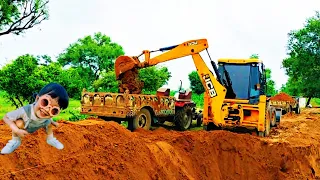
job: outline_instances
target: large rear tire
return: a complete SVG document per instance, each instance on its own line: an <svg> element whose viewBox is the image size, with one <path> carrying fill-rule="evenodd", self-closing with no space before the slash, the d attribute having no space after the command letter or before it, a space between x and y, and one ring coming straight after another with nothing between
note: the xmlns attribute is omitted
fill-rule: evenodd
<svg viewBox="0 0 320 180"><path fill-rule="evenodd" d="M203 125L203 130L208 131L217 130L221 130L221 128L216 126L213 122L208 123L207 125Z"/></svg>
<svg viewBox="0 0 320 180"><path fill-rule="evenodd" d="M190 128L192 121L192 108L189 106L185 106L182 108L178 108L176 109L175 118L175 124L177 129L183 131L184 131Z"/></svg>
<svg viewBox="0 0 320 180"><path fill-rule="evenodd" d="M146 130L149 130L151 126L151 123L152 117L150 113L150 111L144 108L140 110L134 118L129 120L128 125L128 129L132 131L133 131L139 128L142 128Z"/></svg>
<svg viewBox="0 0 320 180"><path fill-rule="evenodd" d="M261 132L260 130L258 133L258 135L261 137L268 137L270 133L270 119L266 119L265 124L265 131Z"/></svg>
<svg viewBox="0 0 320 180"><path fill-rule="evenodd" d="M260 131L258 132L258 136L263 137L268 137L270 133L271 126L270 117L271 117L270 112L268 108L266 108L265 115L265 123L264 121L265 125L265 129L264 131ZM276 117L275 115L274 117Z"/></svg>

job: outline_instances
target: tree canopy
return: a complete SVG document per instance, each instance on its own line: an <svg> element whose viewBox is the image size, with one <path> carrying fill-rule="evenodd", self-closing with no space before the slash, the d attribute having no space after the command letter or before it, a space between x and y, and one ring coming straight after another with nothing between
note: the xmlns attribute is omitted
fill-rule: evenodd
<svg viewBox="0 0 320 180"><path fill-rule="evenodd" d="M252 54L250 57L250 59L259 59L259 55L257 54Z"/></svg>
<svg viewBox="0 0 320 180"><path fill-rule="evenodd" d="M43 21L48 19L48 11L47 6L50 0L24 0L16 1L4 0L0 0L0 36L5 35L12 33L18 35L35 26L40 24Z"/></svg>
<svg viewBox="0 0 320 180"><path fill-rule="evenodd" d="M266 68L265 70L266 76L267 92L267 94L273 96L278 93L278 92L275 87L275 82L272 78L271 74L271 70L270 68Z"/></svg>
<svg viewBox="0 0 320 180"><path fill-rule="evenodd" d="M114 62L117 57L124 54L124 51L121 45L111 41L111 38L99 32L92 36L88 35L74 43L69 45L69 46L64 52L59 55L58 62L65 66L69 65L73 67L79 67L83 69L86 73L90 73L91 77L91 82L98 79L103 71L108 71L113 70L114 66Z"/></svg>
<svg viewBox="0 0 320 180"><path fill-rule="evenodd" d="M139 71L139 77L144 83L144 90L150 92L155 91L159 88L167 83L171 76L171 73L169 72L167 67L164 67L152 66L147 68L141 69Z"/></svg>
<svg viewBox="0 0 320 180"><path fill-rule="evenodd" d="M288 33L289 40L287 46L287 55L289 56L282 61L283 68L285 69L290 81L285 85L290 89L296 92L290 92L298 95L302 95L309 98L307 105L312 97L320 97L320 81L318 80L320 76L320 19L320 15L319 11L316 11L315 15L307 19L305 23L303 28L297 30L293 30Z"/></svg>
<svg viewBox="0 0 320 180"><path fill-rule="evenodd" d="M197 71L192 71L188 76L190 82L190 86L193 92L197 94L201 94L205 92L205 90L200 79Z"/></svg>
<svg viewBox="0 0 320 180"><path fill-rule="evenodd" d="M36 56L28 54L20 56L4 66L0 69L0 89L6 92L8 100L17 108L32 100L32 94L38 92L46 83L55 82L59 83L65 87L68 93L71 98L79 99L83 88L90 90L110 92L118 92L118 81L116 80L114 68L114 60L120 55L124 54L123 48L118 44L111 41L110 37L97 32L94 36L87 36L70 45L57 59L57 61L52 60L50 56L46 55L40 55ZM144 83L144 90L148 92L153 92L168 82L171 75L166 67L153 66L139 70L139 77Z"/></svg>
<svg viewBox="0 0 320 180"><path fill-rule="evenodd" d="M25 101L30 101L33 93L38 89L39 89L43 86L45 82L43 81L42 77L38 72L37 66L39 61L33 56L28 54L19 57L11 63L3 67L0 72L0 79L1 77L0 85L1 89L7 92L7 97L15 107L22 106Z"/></svg>

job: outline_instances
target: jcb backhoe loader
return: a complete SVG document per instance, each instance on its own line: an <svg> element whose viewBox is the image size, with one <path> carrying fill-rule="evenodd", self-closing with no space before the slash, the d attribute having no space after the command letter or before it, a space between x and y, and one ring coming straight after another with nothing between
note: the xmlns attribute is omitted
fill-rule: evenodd
<svg viewBox="0 0 320 180"><path fill-rule="evenodd" d="M276 119L275 110L267 101L266 94L266 80L264 64L260 59L218 59L218 68L216 63L212 60L208 52L208 43L206 39L189 40L181 44L162 48L154 51L144 50L140 56L121 56L116 59L115 66L117 80L123 78L123 74L134 69L147 67L171 60L191 55L202 83L205 89L203 115L203 126L205 130L224 129L232 129L237 127L241 127L250 130L256 130L260 136L268 136L270 131L270 126L278 123ZM208 67L202 58L199 53L205 50L208 53L214 73ZM151 59L150 52L167 51ZM138 58L144 54L144 62L140 62ZM129 91L132 90L127 86L123 86Z"/></svg>

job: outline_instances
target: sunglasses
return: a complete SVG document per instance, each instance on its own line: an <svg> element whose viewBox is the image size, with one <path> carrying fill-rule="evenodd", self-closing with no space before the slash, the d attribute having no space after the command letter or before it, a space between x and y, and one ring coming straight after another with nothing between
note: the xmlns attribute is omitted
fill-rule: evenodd
<svg viewBox="0 0 320 180"><path fill-rule="evenodd" d="M39 102L39 106L42 108L49 109L48 111L50 115L51 116L55 116L59 114L60 112L60 107L56 106L52 106L51 103L53 99L49 96L48 95L44 95L40 97L38 101Z"/></svg>

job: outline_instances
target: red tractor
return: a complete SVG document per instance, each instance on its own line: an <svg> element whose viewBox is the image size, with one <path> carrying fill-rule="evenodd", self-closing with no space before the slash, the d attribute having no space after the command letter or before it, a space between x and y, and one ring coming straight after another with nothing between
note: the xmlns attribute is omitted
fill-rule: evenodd
<svg viewBox="0 0 320 180"><path fill-rule="evenodd" d="M192 123L192 119L197 121L197 125L198 127L202 125L202 112L200 109L197 113L196 104L192 99L192 91L188 90L182 90L182 82L180 79L181 84L180 85L179 91L175 94L175 100L176 98L175 105L175 114L174 121L177 128L181 130L185 130L189 129Z"/></svg>

